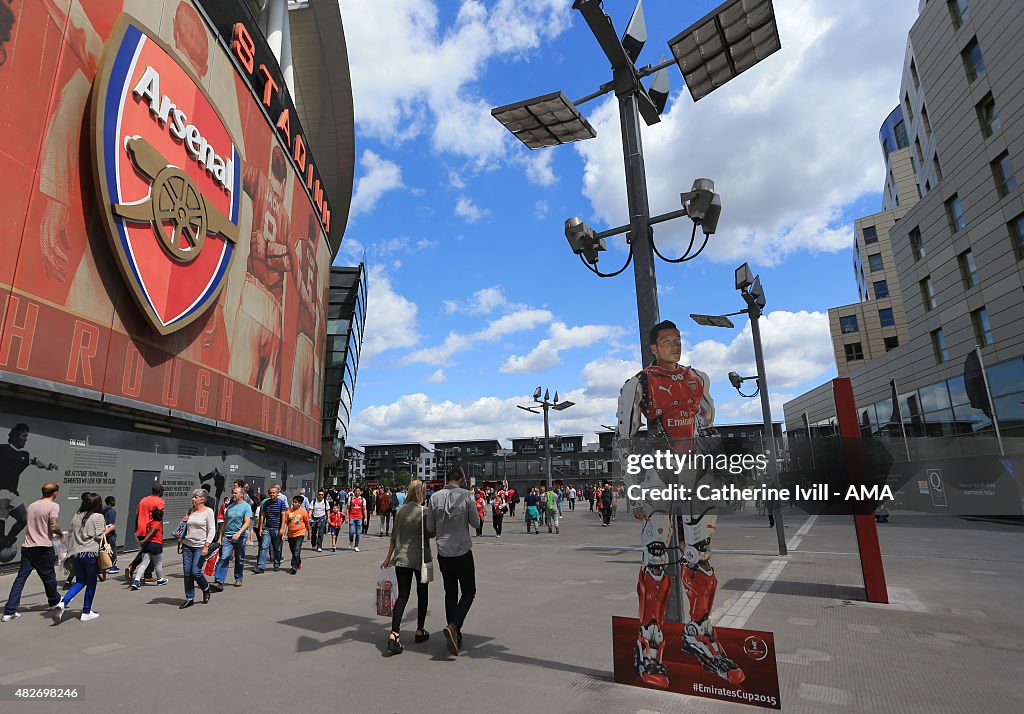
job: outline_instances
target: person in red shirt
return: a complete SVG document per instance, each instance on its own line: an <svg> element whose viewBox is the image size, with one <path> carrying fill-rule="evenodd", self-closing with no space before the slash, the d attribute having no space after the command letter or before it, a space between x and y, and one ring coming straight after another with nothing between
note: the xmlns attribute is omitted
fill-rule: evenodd
<svg viewBox="0 0 1024 714"><path fill-rule="evenodd" d="M483 530L483 526L485 514L485 499L482 491L478 490L476 493L475 501L476 509L480 518L479 524L476 528L476 535L481 537Z"/></svg>
<svg viewBox="0 0 1024 714"><path fill-rule="evenodd" d="M361 488L356 487L349 499L347 505L347 514L349 521L349 535L350 549L354 549L355 552L359 552L359 546L363 520L366 516L367 512L365 499L362 496Z"/></svg>
<svg viewBox="0 0 1024 714"><path fill-rule="evenodd" d="M139 503L136 514L136 526L134 532L140 543L145 539L150 530L149 526L152 520L152 514L155 509L165 510L165 501L162 496L164 491L163 486L155 483L151 491L151 495L144 497ZM145 553L141 549L124 573L129 581L135 580L135 570L141 562ZM144 581L150 581L150 573L144 573Z"/></svg>
<svg viewBox="0 0 1024 714"><path fill-rule="evenodd" d="M335 504L328 516L328 521L332 542L332 552L336 552L336 545L341 526L345 518L344 514L340 511L339 506Z"/></svg>

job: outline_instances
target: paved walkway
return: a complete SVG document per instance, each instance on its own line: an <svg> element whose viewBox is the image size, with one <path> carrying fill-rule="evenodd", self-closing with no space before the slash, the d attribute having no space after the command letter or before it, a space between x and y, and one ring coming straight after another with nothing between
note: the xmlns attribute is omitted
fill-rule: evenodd
<svg viewBox="0 0 1024 714"><path fill-rule="evenodd" d="M520 521L507 519L505 538L496 539L490 530L475 542L479 594L465 626L465 654L450 658L439 630L443 623L440 583L431 586L430 641L389 659L383 655L388 624L373 612L374 583L387 540L371 535L360 552L305 553L301 574L247 572L243 588L228 588L209 603L181 611L182 579L173 547L168 552L170 585L130 592L122 579L101 584L94 607L103 615L89 624L78 621L80 598L57 627L46 617L39 579L29 580L20 620L0 625L3 660L0 685L78 686L81 711L138 710L155 706L174 711L271 711L448 712L455 708L481 714L492 712L751 712L757 709L612 684L610 616L634 616L639 526L625 515L604 529L590 513L566 513L561 535L526 535ZM766 520L750 514L726 514L719 520L715 562L720 584L714 615L722 624L775 632L784 712L1024 712L1024 629L1020 605L1024 573L1024 530L1016 527L896 513L880 531L892 606L864 604L850 518L815 518L787 510L790 557L778 558ZM4 703L2 711L67 711L68 703ZM7 593L14 575L0 576L0 598ZM409 644L414 626L412 603L406 621Z"/></svg>

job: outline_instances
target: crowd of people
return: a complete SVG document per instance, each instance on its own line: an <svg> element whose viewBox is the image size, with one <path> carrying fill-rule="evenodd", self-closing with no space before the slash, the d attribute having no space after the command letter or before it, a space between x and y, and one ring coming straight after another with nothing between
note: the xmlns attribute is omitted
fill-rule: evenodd
<svg viewBox="0 0 1024 714"><path fill-rule="evenodd" d="M289 500L275 484L263 495L241 479L234 481L230 495L219 505L204 487L193 490L190 507L167 541L181 553L184 593L179 609L194 607L198 593L204 605L230 582L238 589L244 585L246 549L259 548L252 574L282 570L284 541L290 546L289 574L297 575L302 567L303 544L320 553L329 534L331 551L337 551L339 537L347 530L349 550L360 552L360 537L368 535L372 516L379 517L378 537L391 537L385 563L396 567L401 612L410 596L412 578L416 576L420 619L415 638L418 643L428 636L423 628L427 599L425 563L433 563L429 541L436 538L437 561L445 584L446 637L452 654L458 654L462 626L476 591L470 528L481 537L489 511L495 537L501 538L506 514L513 518L522 500L527 533L539 533L542 524L558 535L564 510L574 511L577 498L587 500L607 526L614 517L620 490L606 484L602 487L564 485L530 488L524 497L508 486L465 489L462 468L453 471L444 487L436 490L418 479L406 487L384 488L320 489L311 501L303 490ZM41 578L54 623L60 623L71 600L84 591L80 620L89 621L100 616L93 606L98 583L121 572L117 564L117 514L115 497L86 492L66 531L60 527L59 483L43 484L41 498L28 506L21 564L3 611L2 622L16 620L25 583L33 571ZM165 507L162 485L154 484L151 493L139 502L131 524L140 548L132 563L123 570L130 591L167 584L163 566ZM398 635L399 611L388 646L394 654L403 648ZM62 565L66 573L64 597L59 594L57 571Z"/></svg>

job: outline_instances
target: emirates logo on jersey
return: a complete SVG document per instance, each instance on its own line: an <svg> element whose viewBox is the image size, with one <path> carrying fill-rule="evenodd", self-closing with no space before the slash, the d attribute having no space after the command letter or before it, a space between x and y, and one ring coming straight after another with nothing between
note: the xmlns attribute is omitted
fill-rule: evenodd
<svg viewBox="0 0 1024 714"><path fill-rule="evenodd" d="M96 182L106 230L122 273L139 307L156 331L165 335L189 325L214 303L223 286L238 236L241 163L240 151L217 108L193 72L177 58L177 54L133 18L123 15L106 48L93 91L93 151L97 178Z"/></svg>

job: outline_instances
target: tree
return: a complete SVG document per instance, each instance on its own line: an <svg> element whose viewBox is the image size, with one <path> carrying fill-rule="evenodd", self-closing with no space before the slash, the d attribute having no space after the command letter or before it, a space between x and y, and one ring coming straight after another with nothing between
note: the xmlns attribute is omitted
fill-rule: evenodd
<svg viewBox="0 0 1024 714"><path fill-rule="evenodd" d="M395 475L394 482L394 486L408 487L411 480L410 473L405 470L401 470Z"/></svg>

